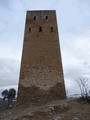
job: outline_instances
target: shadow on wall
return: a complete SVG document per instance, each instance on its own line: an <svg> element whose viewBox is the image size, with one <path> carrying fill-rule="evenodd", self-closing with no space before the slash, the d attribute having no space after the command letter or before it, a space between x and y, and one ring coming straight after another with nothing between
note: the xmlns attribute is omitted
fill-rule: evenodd
<svg viewBox="0 0 90 120"><path fill-rule="evenodd" d="M30 87L26 87L20 86L19 90L20 92L18 100L18 102L31 103L29 102L34 103L42 103L40 104L45 103L55 100L64 99L66 98L65 91L61 91L64 89L62 89L63 85L60 83L58 83L52 87L48 90L44 90L39 88L39 87L34 86Z"/></svg>

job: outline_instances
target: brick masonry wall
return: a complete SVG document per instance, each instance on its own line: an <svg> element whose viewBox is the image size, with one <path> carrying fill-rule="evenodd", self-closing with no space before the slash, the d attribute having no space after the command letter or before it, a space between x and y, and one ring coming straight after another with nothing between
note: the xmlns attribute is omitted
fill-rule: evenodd
<svg viewBox="0 0 90 120"><path fill-rule="evenodd" d="M47 102L51 100L62 99L66 97L64 82L64 81L61 56L59 42L58 32L56 16L56 12L54 11L28 11L27 14L26 18L25 31L23 48L22 57L21 67L20 74L19 86L18 97L18 102L24 103L23 102L27 103L31 102L32 103L42 103Z"/></svg>

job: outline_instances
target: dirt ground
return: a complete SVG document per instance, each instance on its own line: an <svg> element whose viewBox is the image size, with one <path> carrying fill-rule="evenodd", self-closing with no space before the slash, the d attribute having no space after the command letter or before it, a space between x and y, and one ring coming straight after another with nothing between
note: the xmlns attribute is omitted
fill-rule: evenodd
<svg viewBox="0 0 90 120"><path fill-rule="evenodd" d="M36 106L32 105L24 106L17 106L13 108L9 109L0 109L0 120L90 120L90 103L80 103L76 100L57 100L59 101L54 101L46 104L44 105L40 105Z"/></svg>

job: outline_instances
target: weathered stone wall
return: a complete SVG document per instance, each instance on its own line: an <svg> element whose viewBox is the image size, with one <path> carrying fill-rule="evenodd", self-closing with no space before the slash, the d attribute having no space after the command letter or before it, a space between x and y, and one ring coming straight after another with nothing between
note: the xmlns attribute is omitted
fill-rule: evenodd
<svg viewBox="0 0 90 120"><path fill-rule="evenodd" d="M20 75L19 87L18 98L18 102L24 102L29 103L27 102L38 103L49 102L47 101L58 99L62 99L66 97L64 82L62 66L62 62L61 58L59 42L57 25L56 16L56 15L55 11L29 11L27 12L26 21L25 31L24 40L24 44L23 49L21 66Z"/></svg>

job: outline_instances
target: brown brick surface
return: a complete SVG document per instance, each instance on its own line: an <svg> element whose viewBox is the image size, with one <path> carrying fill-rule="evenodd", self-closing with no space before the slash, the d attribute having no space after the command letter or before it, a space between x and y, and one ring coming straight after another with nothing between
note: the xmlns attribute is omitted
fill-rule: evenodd
<svg viewBox="0 0 90 120"><path fill-rule="evenodd" d="M55 11L28 11L27 14L26 18L25 31L23 48L22 57L21 67L20 74L19 87L18 98L18 102L30 102L34 103L43 102L48 102L49 100L62 99L66 97L64 82L63 71L62 67L62 63L60 51L59 41L57 24L56 13ZM39 33L39 28L42 27L42 31L40 32ZM51 32L51 27L53 27L52 30ZM46 15L47 17L49 19L46 19ZM37 18L34 20L35 16Z"/></svg>

